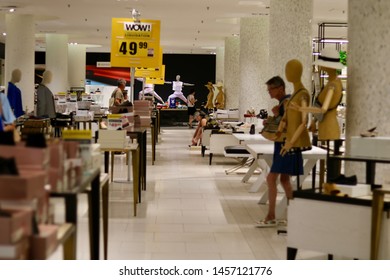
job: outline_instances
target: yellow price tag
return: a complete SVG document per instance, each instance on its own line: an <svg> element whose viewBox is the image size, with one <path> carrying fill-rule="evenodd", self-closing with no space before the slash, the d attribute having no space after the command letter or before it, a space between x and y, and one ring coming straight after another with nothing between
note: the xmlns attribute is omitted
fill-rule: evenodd
<svg viewBox="0 0 390 280"><path fill-rule="evenodd" d="M152 57L155 55L155 51L149 43L149 46L147 41L129 40L118 40L118 49L117 53L120 55L128 56L147 57Z"/></svg>
<svg viewBox="0 0 390 280"><path fill-rule="evenodd" d="M141 19L140 21L134 21L133 19L121 18L112 18L112 25L111 50L111 66L124 67L158 67L163 63L160 63L162 55L162 51L160 49L160 21L156 20Z"/></svg>

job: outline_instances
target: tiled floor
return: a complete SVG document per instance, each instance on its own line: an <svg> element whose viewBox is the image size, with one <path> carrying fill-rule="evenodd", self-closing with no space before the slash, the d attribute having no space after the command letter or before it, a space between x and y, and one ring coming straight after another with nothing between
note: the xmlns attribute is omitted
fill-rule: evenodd
<svg viewBox="0 0 390 280"><path fill-rule="evenodd" d="M254 178L248 183L241 183L242 174L225 175L224 170L236 163L233 159L228 159L221 156L214 156L212 165L208 166L208 156L201 157L200 151L188 148L193 130L186 128L162 128L157 149L155 165L151 165L151 154L148 149L147 190L142 193L142 203L138 205L138 215L134 218L132 207L132 185L113 182L110 187L108 259L153 259L181 259L185 260L214 259L269 259L273 260L286 258L286 236L277 234L276 228L259 229L254 226L254 222L265 215L267 206L257 204L261 193L248 193ZM88 241L87 208L85 197L80 196L79 206L78 243L78 259L89 259ZM116 156L114 180L126 178L126 168L124 164L124 156ZM326 255L310 252L298 252L298 259L324 259ZM58 202L56 206L57 217L63 206ZM61 258L61 249L52 258Z"/></svg>

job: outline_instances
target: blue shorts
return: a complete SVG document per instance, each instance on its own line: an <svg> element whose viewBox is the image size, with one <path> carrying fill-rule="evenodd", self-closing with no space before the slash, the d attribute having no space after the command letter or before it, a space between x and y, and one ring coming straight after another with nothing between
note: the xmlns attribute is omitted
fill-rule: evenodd
<svg viewBox="0 0 390 280"><path fill-rule="evenodd" d="M273 173L285 174L294 175L303 175L303 160L301 151L296 151L293 153L288 153L283 156L279 155L282 148L282 142L274 142L274 150L273 161L270 172Z"/></svg>

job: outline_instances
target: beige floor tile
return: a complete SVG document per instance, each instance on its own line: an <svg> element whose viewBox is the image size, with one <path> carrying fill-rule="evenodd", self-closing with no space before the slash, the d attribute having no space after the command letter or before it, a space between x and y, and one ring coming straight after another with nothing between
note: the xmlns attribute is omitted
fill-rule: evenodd
<svg viewBox="0 0 390 280"><path fill-rule="evenodd" d="M251 178L248 183L241 183L243 174L226 175L224 171L237 163L233 160L218 156L213 159L213 164L209 167L208 156L202 157L199 151L190 151L187 146L192 136L193 130L174 128L162 128L158 144L155 164L151 165L151 147L148 143L147 190L142 192L142 202L137 206L138 214L135 218L133 214L133 192L131 183L114 182L110 184L109 223L109 259L126 260L216 260L286 259L287 236L278 236L275 229L260 229L254 227L254 222L263 217L267 211L267 205L257 204L262 192L248 193L255 178ZM79 215L77 249L78 259L89 259L88 208L86 196L82 194L79 199ZM115 180L127 178L127 171L124 156L118 155L115 159ZM327 255L320 252L311 252L300 250L296 259L326 259ZM55 219L63 219L64 205L62 200L55 200ZM51 258L62 259L62 252L60 247Z"/></svg>

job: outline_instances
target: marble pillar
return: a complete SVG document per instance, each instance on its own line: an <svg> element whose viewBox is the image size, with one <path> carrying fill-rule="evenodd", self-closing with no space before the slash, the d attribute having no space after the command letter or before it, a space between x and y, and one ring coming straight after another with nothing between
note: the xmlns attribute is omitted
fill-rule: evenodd
<svg viewBox="0 0 390 280"><path fill-rule="evenodd" d="M57 94L59 92L65 92L69 89L68 80L68 35L62 34L46 34L46 70L51 70L53 78L51 82L48 86L53 93L53 94Z"/></svg>
<svg viewBox="0 0 390 280"><path fill-rule="evenodd" d="M269 77L268 71L269 51L269 16L256 16L258 17L242 18L240 21L240 53L239 58L240 72L238 82L240 83L239 102L239 112L240 120L244 120L244 114L247 110L252 108L258 113L261 109L269 107L270 99L266 91L266 87L264 84Z"/></svg>
<svg viewBox="0 0 390 280"><path fill-rule="evenodd" d="M237 36L233 37L229 37L225 38L225 47L224 70L224 86L225 100L226 108L238 108L239 106L240 82L239 83L240 73L239 57L240 55L240 38Z"/></svg>
<svg viewBox="0 0 390 280"><path fill-rule="evenodd" d="M86 46L78 44L79 45L71 44L68 47L68 75L69 87L85 87L86 67Z"/></svg>
<svg viewBox="0 0 390 280"><path fill-rule="evenodd" d="M225 48L223 47L218 47L216 50L216 74L215 83L219 82L217 81L223 82L224 80L224 66Z"/></svg>
<svg viewBox="0 0 390 280"><path fill-rule="evenodd" d="M303 64L303 70L302 81L304 85L310 92L311 88L312 58L312 27L313 5L313 0L270 0L270 20L269 51L270 55L269 64L269 72L270 76L279 75L286 81L286 93L292 93L292 85L285 80L285 66L288 61L292 59L298 59Z"/></svg>
<svg viewBox="0 0 390 280"><path fill-rule="evenodd" d="M16 84L21 91L22 97L23 109L27 109L30 113L34 108L34 77L35 73L34 64L35 36L35 28L34 17L31 15L6 14L5 19L7 35L5 41L5 85L7 86L11 78L11 74L14 69L20 69L22 74L21 81Z"/></svg>
<svg viewBox="0 0 390 280"><path fill-rule="evenodd" d="M348 71L347 85L346 134L346 150L348 154L350 150L350 137L359 135L361 132L376 126L380 136L390 136L389 114L390 102L389 96L390 88L389 78L390 76L390 63L389 59L390 47L390 1L373 0L369 1L359 0L349 0L348 4L348 40L349 40L347 53L348 57L347 63ZM365 174L362 168L356 166L347 172L357 174L360 181L365 181L361 179L360 174ZM377 169L377 183L381 183L383 170ZM389 171L389 166L386 166L387 172Z"/></svg>

